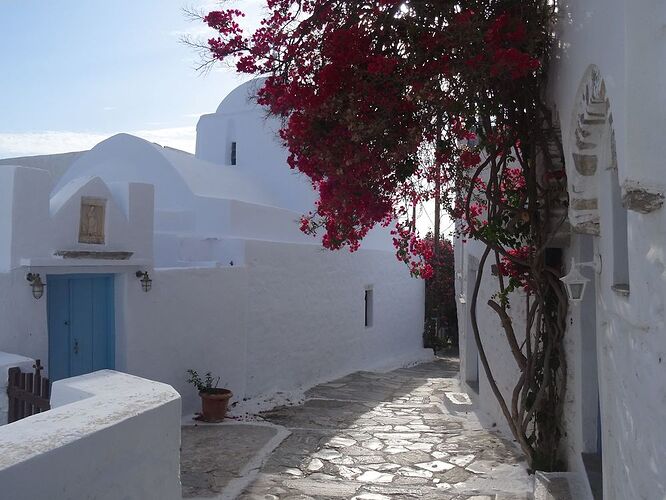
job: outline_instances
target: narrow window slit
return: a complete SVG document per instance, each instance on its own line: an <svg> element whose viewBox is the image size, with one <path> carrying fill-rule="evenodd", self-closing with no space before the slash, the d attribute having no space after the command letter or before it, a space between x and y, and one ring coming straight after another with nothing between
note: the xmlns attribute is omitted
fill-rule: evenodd
<svg viewBox="0 0 666 500"><path fill-rule="evenodd" d="M373 289L368 287L365 291L365 327L373 327Z"/></svg>

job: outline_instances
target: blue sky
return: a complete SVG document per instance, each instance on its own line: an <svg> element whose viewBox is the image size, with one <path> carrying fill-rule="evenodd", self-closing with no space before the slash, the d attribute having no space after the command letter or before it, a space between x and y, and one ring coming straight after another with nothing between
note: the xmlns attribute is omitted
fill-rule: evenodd
<svg viewBox="0 0 666 500"><path fill-rule="evenodd" d="M154 141L192 151L194 147L196 122L200 114L213 112L224 96L244 79L229 69L220 67L204 75L195 70L198 54L178 41L184 33L203 38L210 33L202 24L188 20L182 9L192 7L212 10L217 2L205 0L0 0L0 158L25 155L61 152L89 148L104 138L119 132L130 132ZM234 3L249 13L247 24L252 27L256 22L262 0L241 0Z"/></svg>
<svg viewBox="0 0 666 500"><path fill-rule="evenodd" d="M236 75L232 69L219 66L204 75L195 70L199 55L179 41L186 34L204 40L212 33L202 23L192 22L183 12L184 8L211 10L220 4L214 0L0 0L0 154L1 158L64 152L88 149L113 134L127 132L158 143L194 152L196 123L201 114L214 112L223 97L248 77ZM239 0L229 3L248 13L244 23L250 29L257 26L264 0ZM424 233L431 224L432 202L421 210L418 224Z"/></svg>

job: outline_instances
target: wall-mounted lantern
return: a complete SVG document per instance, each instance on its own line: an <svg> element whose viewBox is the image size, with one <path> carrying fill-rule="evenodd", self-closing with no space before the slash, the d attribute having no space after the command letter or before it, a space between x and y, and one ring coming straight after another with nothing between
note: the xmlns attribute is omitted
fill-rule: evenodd
<svg viewBox="0 0 666 500"><path fill-rule="evenodd" d="M142 290L147 293L151 290L152 286L152 280L149 275L147 271L137 271L136 276L139 280L141 284Z"/></svg>
<svg viewBox="0 0 666 500"><path fill-rule="evenodd" d="M559 280L564 283L567 295L570 301L574 304L580 303L583 299L587 284L591 280L580 273L579 268L584 267L592 267L597 273L600 272L600 262L596 261L592 262L576 263L572 257L570 272Z"/></svg>
<svg viewBox="0 0 666 500"><path fill-rule="evenodd" d="M36 273L28 273L26 276L27 281L30 282L32 290L32 294L35 299L38 300L43 296L45 285L41 279L40 274Z"/></svg>

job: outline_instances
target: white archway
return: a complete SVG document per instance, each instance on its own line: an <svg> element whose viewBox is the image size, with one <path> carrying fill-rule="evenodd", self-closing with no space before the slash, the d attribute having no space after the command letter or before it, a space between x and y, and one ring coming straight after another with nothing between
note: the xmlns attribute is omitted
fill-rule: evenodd
<svg viewBox="0 0 666 500"><path fill-rule="evenodd" d="M616 292L627 296L629 292L628 232L627 206L630 196L620 181L611 107L604 80L598 67L592 65L586 70L579 87L572 119L571 136L569 141L572 160L567 169L570 199L569 208L569 218L573 232L606 237L613 245L605 245L610 251L603 255L604 265L609 265L612 270L611 285Z"/></svg>

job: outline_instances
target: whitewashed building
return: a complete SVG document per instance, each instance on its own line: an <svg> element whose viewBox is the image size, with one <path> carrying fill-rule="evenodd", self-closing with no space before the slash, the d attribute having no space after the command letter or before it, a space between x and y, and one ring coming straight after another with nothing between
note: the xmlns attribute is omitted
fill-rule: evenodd
<svg viewBox="0 0 666 500"><path fill-rule="evenodd" d="M317 241L299 232L298 217L312 208L315 196L310 183L287 168L285 152L274 135L278 124L250 99L258 84L253 81L234 90L213 114L203 116L199 122L196 156L124 134L113 136L86 152L2 160L0 167L0 350L41 359L52 381L108 368L171 384L182 396L184 413L193 413L200 403L193 387L186 385L186 370L213 371L240 401L298 389L357 370L395 366L427 357L421 344L424 282L411 278L405 266L396 260L388 232L376 229L356 253L324 251ZM38 299L40 282L45 284L44 296Z"/></svg>
<svg viewBox="0 0 666 500"><path fill-rule="evenodd" d="M666 498L666 431L663 425L666 403L666 215L664 208L666 142L662 137L666 128L666 49L665 38L666 4L656 0L637 3L614 0L587 0L561 5L557 30L558 42L551 70L550 103L557 116L562 134L568 180L570 239L564 250L567 273L571 262L595 264L579 270L590 279L582 304L571 306L566 341L568 368L563 455L572 479L587 488L588 476L600 499L593 469L596 460L601 466L604 499L614 500ZM480 365L467 310L482 249L477 243L456 241L456 265L461 354L461 378L486 412L501 426L503 418ZM487 268L478 303L479 325L484 345L500 388L507 394L518 374L496 314L485 303L496 290L496 280ZM512 300L512 317L519 323L524 316L524 303L517 294Z"/></svg>

